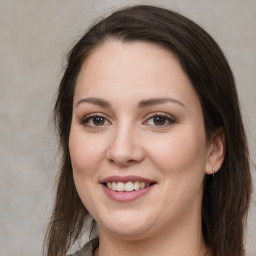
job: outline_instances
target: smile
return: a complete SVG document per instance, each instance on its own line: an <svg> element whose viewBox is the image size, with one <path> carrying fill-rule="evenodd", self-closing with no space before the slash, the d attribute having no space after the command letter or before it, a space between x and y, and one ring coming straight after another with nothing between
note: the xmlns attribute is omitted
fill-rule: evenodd
<svg viewBox="0 0 256 256"><path fill-rule="evenodd" d="M151 183L148 183L137 181L134 182L130 181L126 183L122 182L108 182L104 184L110 189L114 191L122 192L125 191L127 192L136 191L140 189L143 189L150 186Z"/></svg>
<svg viewBox="0 0 256 256"><path fill-rule="evenodd" d="M151 180L137 176L112 176L102 180L100 183L102 186L103 190L108 197L115 201L122 202L127 202L135 200L143 196L148 193L153 188L156 183L156 181Z"/></svg>

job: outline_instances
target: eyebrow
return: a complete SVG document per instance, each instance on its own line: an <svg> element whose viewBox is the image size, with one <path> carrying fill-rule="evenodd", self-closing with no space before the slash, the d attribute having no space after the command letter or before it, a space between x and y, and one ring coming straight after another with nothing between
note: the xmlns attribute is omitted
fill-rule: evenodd
<svg viewBox="0 0 256 256"><path fill-rule="evenodd" d="M138 108L143 108L149 106L161 104L167 103L172 102L170 103L175 103L185 108L185 105L181 102L175 99L171 98L152 98L144 100L143 100L139 102L138 106L140 107Z"/></svg>
<svg viewBox="0 0 256 256"><path fill-rule="evenodd" d="M76 103L76 107L82 103L88 103L96 105L107 108L110 108L111 107L110 103L105 100L99 98L95 98L91 97L93 98L84 98L80 100Z"/></svg>
<svg viewBox="0 0 256 256"><path fill-rule="evenodd" d="M185 108L185 105L181 102L175 99L171 98L149 98L151 99L146 99L139 102L138 105L139 108L143 108L149 106L150 106L167 103L172 102L170 103L175 103ZM88 103L96 105L107 108L111 108L111 104L107 101L100 98L97 98L92 97L88 98L84 98L80 100L76 103L76 107L82 103Z"/></svg>

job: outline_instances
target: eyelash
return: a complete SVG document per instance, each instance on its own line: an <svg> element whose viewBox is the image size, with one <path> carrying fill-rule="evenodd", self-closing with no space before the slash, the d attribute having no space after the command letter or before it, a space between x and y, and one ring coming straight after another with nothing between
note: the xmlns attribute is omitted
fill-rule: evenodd
<svg viewBox="0 0 256 256"><path fill-rule="evenodd" d="M107 125L111 124L103 115L94 113L94 114L87 115L81 122L81 124L82 124L90 128L100 128L100 127L104 125L100 125L98 126L96 125L90 125L89 122L92 121L92 122L97 118L102 118L104 122L104 124L105 126L105 122L106 122L110 123Z"/></svg>
<svg viewBox="0 0 256 256"><path fill-rule="evenodd" d="M153 124L150 126L156 127L163 128L171 125L175 123L177 121L172 117L170 117L170 116L163 113L156 113L148 117L146 121L142 123L144 124L150 120L154 120L154 118L159 118L157 117L163 118L165 123L163 124L165 125L159 125Z"/></svg>
<svg viewBox="0 0 256 256"><path fill-rule="evenodd" d="M100 114L93 113L85 117L80 123L90 128L102 128L103 126L110 125L111 123L109 120L102 115ZM176 121L174 118L162 113L154 113L153 115L147 116L147 119L141 124L146 125L152 119L154 123L154 118L163 118L164 123L163 125L159 124L161 125L154 124L148 125L154 127L163 128L169 126L175 123ZM93 122L96 118L102 118L103 123L104 121L103 125L98 125L100 126L94 124L94 125L88 123L91 121ZM107 121L107 125L106 123Z"/></svg>

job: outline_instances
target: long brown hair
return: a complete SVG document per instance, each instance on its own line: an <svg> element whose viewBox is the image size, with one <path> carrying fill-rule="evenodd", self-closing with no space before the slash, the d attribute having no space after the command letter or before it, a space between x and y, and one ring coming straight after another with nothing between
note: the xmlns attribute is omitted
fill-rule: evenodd
<svg viewBox="0 0 256 256"><path fill-rule="evenodd" d="M154 6L138 5L117 11L93 25L75 45L68 55L66 68L60 84L54 110L55 123L59 137L59 144L62 155L55 205L46 237L45 243L47 248L48 256L61 256L66 254L69 248L81 235L90 215L78 196L74 183L68 145L72 113L73 97L76 80L82 64L88 55L97 47L106 40L113 39L125 42L136 41L150 42L161 46L175 54L197 93L200 100L203 111L206 134L208 138L217 128L222 128L225 136L226 154L222 167L213 177L206 174L203 194L202 215L202 231L205 243L212 255L217 256L244 256L244 228L249 205L251 190L251 179L249 167L249 157L246 138L242 121L235 84L232 72L224 55L214 40L200 27L190 20L172 11ZM95 226L92 221L91 231Z"/></svg>

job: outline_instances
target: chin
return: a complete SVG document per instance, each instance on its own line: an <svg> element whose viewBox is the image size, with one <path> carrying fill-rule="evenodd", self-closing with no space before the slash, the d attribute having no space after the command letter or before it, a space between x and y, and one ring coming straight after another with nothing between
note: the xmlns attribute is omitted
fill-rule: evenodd
<svg viewBox="0 0 256 256"><path fill-rule="evenodd" d="M145 236L151 228L154 222L151 218L147 217L144 215L142 216L140 212L126 210L125 213L123 212L119 214L114 215L114 214L109 218L100 222L98 222L98 228L100 232L101 226L103 226L105 230L112 233L113 235L117 235L120 237L130 240L141 237L141 238Z"/></svg>

